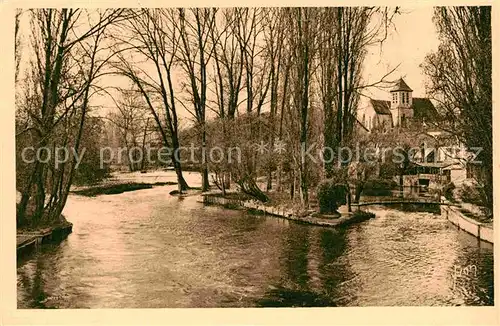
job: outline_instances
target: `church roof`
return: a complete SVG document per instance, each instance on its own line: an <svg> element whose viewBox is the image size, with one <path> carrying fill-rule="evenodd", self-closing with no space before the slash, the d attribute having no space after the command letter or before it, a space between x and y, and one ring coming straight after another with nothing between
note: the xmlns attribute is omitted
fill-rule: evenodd
<svg viewBox="0 0 500 326"><path fill-rule="evenodd" d="M386 115L391 115L390 107L392 102L383 100L370 99L371 104L377 114Z"/></svg>
<svg viewBox="0 0 500 326"><path fill-rule="evenodd" d="M409 92L413 91L405 82L401 77L395 84L391 90L390 90L391 92L402 91L409 91Z"/></svg>
<svg viewBox="0 0 500 326"><path fill-rule="evenodd" d="M413 117L418 120L423 121L434 121L439 118L439 114L433 104L429 98L423 98L413 97L412 100ZM377 114L382 115L392 115L391 108L391 102L389 101L373 99L370 99L370 103L373 108Z"/></svg>
<svg viewBox="0 0 500 326"><path fill-rule="evenodd" d="M434 121L438 118L438 113L436 109L432 103L429 99L430 98L421 98L413 97L412 100L412 107L414 111L414 118L421 120Z"/></svg>

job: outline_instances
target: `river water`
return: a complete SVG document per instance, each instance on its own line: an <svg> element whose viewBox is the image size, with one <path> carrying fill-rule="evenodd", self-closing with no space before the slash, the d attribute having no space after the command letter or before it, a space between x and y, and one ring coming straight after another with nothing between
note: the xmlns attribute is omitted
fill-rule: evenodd
<svg viewBox="0 0 500 326"><path fill-rule="evenodd" d="M178 198L168 195L176 186L164 186L127 193L94 197L70 196L64 214L74 225L72 234L59 245L44 246L42 250L18 261L18 308L128 308L293 306L372 306L493 305L493 247L459 230L439 215L428 213L410 213L382 207L374 208L377 218L343 229L334 229L304 225L273 217L251 215L243 211L227 210L199 203L197 197Z"/></svg>

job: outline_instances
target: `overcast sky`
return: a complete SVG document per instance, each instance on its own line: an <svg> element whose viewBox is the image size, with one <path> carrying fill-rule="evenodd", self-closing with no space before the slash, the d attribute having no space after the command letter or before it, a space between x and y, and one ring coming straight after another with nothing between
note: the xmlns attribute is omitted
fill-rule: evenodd
<svg viewBox="0 0 500 326"><path fill-rule="evenodd" d="M425 97L425 84L426 80L419 66L427 54L436 50L438 45L438 40L435 28L432 21L433 11L432 7L405 8L401 8L401 14L394 17L395 29L391 29L390 33L380 49L378 45L371 48L366 58L363 79L366 84L370 84L378 80L392 69L399 65L398 69L388 79L395 80L402 77L413 90L413 97ZM390 100L389 91L372 88L363 92L374 98ZM114 107L114 103L110 98L99 97L94 100L94 104L102 105L108 108ZM127 87L129 81L122 79L110 78L105 81L115 86ZM181 120L181 126L189 123L192 117L189 113L180 112ZM22 25L28 27L26 19ZM24 32L30 33L27 27Z"/></svg>
<svg viewBox="0 0 500 326"><path fill-rule="evenodd" d="M419 66L423 61L427 54L436 50L438 46L438 39L435 27L432 21L433 11L433 7L420 7L418 8L402 8L402 14L395 17L394 22L396 30L392 30L388 38L383 44L381 54L378 46L371 49L367 57L365 65L364 78L369 84L376 81L381 77L399 64L399 68L395 71L391 79L403 77L406 82L413 90L413 96L418 97L425 97L425 78ZM384 99L389 100L389 96L388 92L375 89L371 89L372 96L378 99Z"/></svg>

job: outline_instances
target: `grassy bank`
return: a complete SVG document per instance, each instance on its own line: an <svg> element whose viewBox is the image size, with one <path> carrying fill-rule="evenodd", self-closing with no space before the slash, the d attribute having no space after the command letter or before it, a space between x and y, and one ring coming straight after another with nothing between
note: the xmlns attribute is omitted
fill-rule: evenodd
<svg viewBox="0 0 500 326"><path fill-rule="evenodd" d="M468 210L464 208L461 208L459 209L460 213L461 213L467 217L472 219L480 223L491 223L493 219L485 215L479 215Z"/></svg>
<svg viewBox="0 0 500 326"><path fill-rule="evenodd" d="M103 195L118 194L130 191L145 189L149 189L154 186L175 185L175 182L162 182L148 183L128 182L126 183L121 183L101 185L93 186L85 189L77 190L72 191L72 193L79 195L91 197L99 195Z"/></svg>
<svg viewBox="0 0 500 326"><path fill-rule="evenodd" d="M36 232L49 228L65 227L71 223L67 221L65 217L61 214L57 219L49 221L45 220L40 221L40 222L35 225L30 224L28 223L17 227L16 230L18 234L25 233L29 233Z"/></svg>
<svg viewBox="0 0 500 326"><path fill-rule="evenodd" d="M320 214L313 209L298 211L294 211L291 205L284 206L278 205L273 205L258 203L252 200L247 200L246 195L242 194L233 194L224 196L221 194L204 194L203 202L207 205L216 205L231 209L246 209L251 215L268 215L295 221L301 223L329 227L343 227L354 223L358 223L375 217L375 214L363 211L358 211L350 213L340 213L335 215L326 215Z"/></svg>

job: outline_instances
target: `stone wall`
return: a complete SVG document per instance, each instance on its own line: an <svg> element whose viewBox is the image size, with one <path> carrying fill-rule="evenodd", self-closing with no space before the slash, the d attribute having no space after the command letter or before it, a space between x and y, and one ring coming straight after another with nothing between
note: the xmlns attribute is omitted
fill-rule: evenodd
<svg viewBox="0 0 500 326"><path fill-rule="evenodd" d="M458 208L451 206L445 206L443 205L441 209L444 216L453 224L457 226L461 229L471 234L480 239L490 243L494 243L493 235L494 236L493 228L489 225L476 221L466 216L460 212Z"/></svg>

